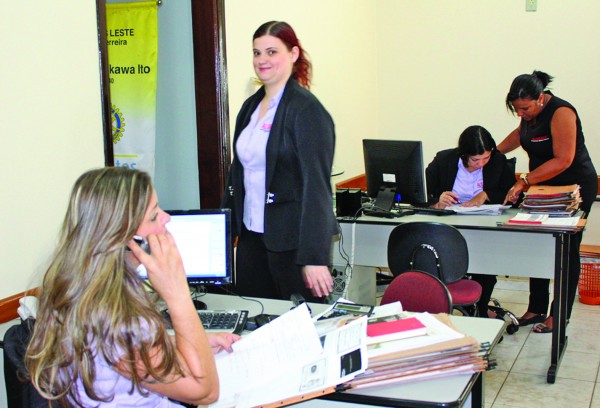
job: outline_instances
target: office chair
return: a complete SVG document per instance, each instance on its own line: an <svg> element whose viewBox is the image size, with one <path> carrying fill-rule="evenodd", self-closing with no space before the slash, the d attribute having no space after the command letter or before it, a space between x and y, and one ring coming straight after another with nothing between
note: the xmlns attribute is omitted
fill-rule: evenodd
<svg viewBox="0 0 600 408"><path fill-rule="evenodd" d="M410 222L396 226L391 232L388 242L388 262L391 272L396 276L407 270L420 270L434 275L444 283L450 292L453 308L459 311L465 316L477 315L476 305L482 293L482 288L480 284L466 277L468 266L468 249L466 241L460 232L454 227L446 224L431 222ZM474 311L470 314L467 308Z"/></svg>
<svg viewBox="0 0 600 408"><path fill-rule="evenodd" d="M391 303L399 300L404 310L415 312L444 313L451 314L453 308L451 296L446 286L443 282L436 277L428 273L416 270L403 272L394 278L385 291L381 301L381 305Z"/></svg>
<svg viewBox="0 0 600 408"><path fill-rule="evenodd" d="M6 332L3 339L2 346L4 350L4 373L7 396L7 408L39 408L58 407L58 403L54 401L49 405L48 400L44 399L27 379L27 373L24 364L24 357L31 334L33 330L34 319L27 319L16 325L10 327Z"/></svg>

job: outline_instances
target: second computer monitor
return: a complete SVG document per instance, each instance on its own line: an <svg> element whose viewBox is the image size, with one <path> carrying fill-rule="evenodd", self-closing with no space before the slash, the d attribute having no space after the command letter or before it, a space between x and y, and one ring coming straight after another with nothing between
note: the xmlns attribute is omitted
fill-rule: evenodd
<svg viewBox="0 0 600 408"><path fill-rule="evenodd" d="M422 141L363 139L363 147L368 195L376 199L375 205L381 209L388 210L392 208L395 202L405 203L415 205L424 205L427 200L424 173Z"/></svg>

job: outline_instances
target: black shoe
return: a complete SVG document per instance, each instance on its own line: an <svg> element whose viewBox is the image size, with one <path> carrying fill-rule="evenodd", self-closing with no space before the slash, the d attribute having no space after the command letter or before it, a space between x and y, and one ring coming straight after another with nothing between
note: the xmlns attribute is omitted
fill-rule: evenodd
<svg viewBox="0 0 600 408"><path fill-rule="evenodd" d="M546 319L546 315L542 314L538 314L530 318L518 318L519 326L527 326L532 324L543 323Z"/></svg>

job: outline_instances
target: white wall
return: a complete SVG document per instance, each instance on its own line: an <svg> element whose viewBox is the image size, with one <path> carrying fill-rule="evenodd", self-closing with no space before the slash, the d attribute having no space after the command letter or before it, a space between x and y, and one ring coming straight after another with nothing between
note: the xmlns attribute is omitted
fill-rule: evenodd
<svg viewBox="0 0 600 408"><path fill-rule="evenodd" d="M596 97L600 92L600 55L599 50L600 26L595 21L600 12L600 3L594 0L540 0L536 13L527 13L521 0L315 0L226 0L226 30L231 124L250 90L252 33L261 23L274 19L290 22L313 60L315 72L313 91L335 118L337 136L335 165L346 170L334 182L363 172L361 139L369 137L421 139L425 142L425 161L430 161L435 151L454 145L461 129L477 122L489 129L498 141L518 123L504 108L504 98L513 77L540 68L555 76L554 91L578 107L591 155L598 166L600 116L594 114ZM103 166L103 155L96 17L94 2L68 0L61 2L4 2L0 19L0 118L4 157L0 164L2 178L0 267L0 299L22 291L34 284L32 275L42 273L65 211L69 191L76 177L88 168ZM600 214L595 208L584 241L590 244L600 244L600 233L594 221ZM526 158L518 153L518 170L525 170Z"/></svg>
<svg viewBox="0 0 600 408"><path fill-rule="evenodd" d="M252 37L254 32L262 23L272 20L286 21L293 27L302 45L308 52L313 64L314 75L311 90L319 99L334 118L337 136L335 166L345 170L344 175L332 178L334 182L363 172L361 139L378 134L376 119L377 45L375 29L376 22L374 2L363 0L304 0L300 2L292 0L227 0L225 16L230 120L232 137L237 114L244 100L254 91L251 80L255 75L252 66Z"/></svg>
<svg viewBox="0 0 600 408"><path fill-rule="evenodd" d="M424 141L424 159L427 164L436 152L455 145L461 131L469 125L478 124L485 126L499 143L518 124L518 120L506 111L504 100L514 76L540 69L556 77L552 87L556 94L574 104L581 116L588 148L596 165L600 169L600 116L595 115L596 97L600 92L600 60L599 43L591 39L600 38L600 26L595 21L600 13L600 2L589 0L570 2L562 0L539 0L537 12L527 12L522 0L306 0L299 2L284 0L226 0L226 25L230 113L232 125L243 100L249 95L248 84L253 74L251 63L251 36L260 23L276 19L290 22L313 59L315 72L314 92L333 115L337 133L335 165L344 169L346 173L332 180L336 182L364 172L361 139L366 138L415 139ZM585 242L600 245L600 229L590 220L591 225L584 236ZM526 171L528 159L520 149L508 156L517 156L517 171Z"/></svg>
<svg viewBox="0 0 600 408"><path fill-rule="evenodd" d="M0 299L16 294L30 287L43 272L47 259L54 247L59 227L65 212L70 189L77 176L89 168L103 166L104 162L101 115L98 46L95 1L66 0L58 2L38 2L20 1L2 2L0 21L0 127L3 155L0 165L2 196L0 203L1 224L0 253L1 264L0 273Z"/></svg>
<svg viewBox="0 0 600 408"><path fill-rule="evenodd" d="M600 13L600 3L593 0L574 2L559 0L539 0L537 12L526 12L524 2L519 0L415 0L409 1L377 0L377 20L379 47L378 73L380 81L378 105L378 122L383 137L418 138L424 139L426 160L432 158L435 152L455 144L461 131L471 124L485 125L499 143L519 123L505 108L504 101L514 76L540 69L556 77L551 86L556 94L574 104L580 114L588 147L598 169L600 165L600 118L595 101L600 91L600 83L597 79L600 68L599 42L589 40L600 36L597 18ZM517 171L526 171L528 160L521 150L517 155Z"/></svg>

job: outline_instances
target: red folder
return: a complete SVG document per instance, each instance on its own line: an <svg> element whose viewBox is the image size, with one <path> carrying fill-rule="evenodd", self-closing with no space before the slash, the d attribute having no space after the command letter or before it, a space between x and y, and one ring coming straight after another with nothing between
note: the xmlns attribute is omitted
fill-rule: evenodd
<svg viewBox="0 0 600 408"><path fill-rule="evenodd" d="M416 317L411 317L392 320L386 320L386 317L378 319L370 319L367 327L368 343L376 343L418 336L427 334L426 326Z"/></svg>

